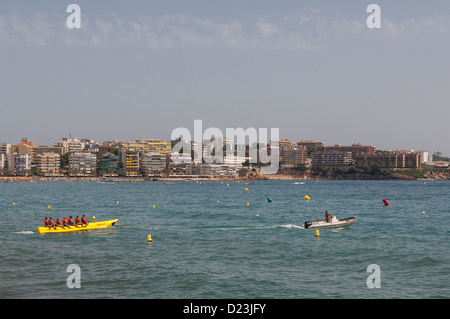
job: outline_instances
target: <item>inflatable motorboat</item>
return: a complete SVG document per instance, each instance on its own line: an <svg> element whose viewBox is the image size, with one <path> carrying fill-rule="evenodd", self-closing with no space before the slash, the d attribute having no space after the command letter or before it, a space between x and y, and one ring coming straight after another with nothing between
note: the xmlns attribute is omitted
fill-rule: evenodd
<svg viewBox="0 0 450 319"><path fill-rule="evenodd" d="M310 222L310 221L305 222L301 227L305 228L306 229L320 229L318 228L327 229L336 228L349 226L357 221L357 219L355 216L347 218L342 219L338 219L334 216L333 216L330 221L325 220L315 221Z"/></svg>

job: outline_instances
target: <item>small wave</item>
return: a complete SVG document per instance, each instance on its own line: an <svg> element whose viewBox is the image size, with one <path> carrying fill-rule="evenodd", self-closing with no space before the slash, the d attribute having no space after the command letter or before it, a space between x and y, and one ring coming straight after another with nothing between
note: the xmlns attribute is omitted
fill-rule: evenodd
<svg viewBox="0 0 450 319"><path fill-rule="evenodd" d="M16 234L32 234L35 232L31 231L22 231L18 232L13 232Z"/></svg>

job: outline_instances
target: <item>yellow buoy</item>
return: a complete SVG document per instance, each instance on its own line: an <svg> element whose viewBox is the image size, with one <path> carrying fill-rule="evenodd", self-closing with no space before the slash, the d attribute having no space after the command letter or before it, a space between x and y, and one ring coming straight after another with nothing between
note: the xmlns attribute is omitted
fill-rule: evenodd
<svg viewBox="0 0 450 319"><path fill-rule="evenodd" d="M155 208L155 204L153 204L153 208Z"/></svg>
<svg viewBox="0 0 450 319"><path fill-rule="evenodd" d="M319 230L316 230L315 232L315 236L320 236Z"/></svg>
<svg viewBox="0 0 450 319"><path fill-rule="evenodd" d="M220 201L217 201L217 203L220 203Z"/></svg>
<svg viewBox="0 0 450 319"><path fill-rule="evenodd" d="M119 205L119 201L116 201L116 204Z"/></svg>
<svg viewBox="0 0 450 319"><path fill-rule="evenodd" d="M49 211L51 208L51 206L49 204L48 207Z"/></svg>
<svg viewBox="0 0 450 319"><path fill-rule="evenodd" d="M245 188L245 191L248 191L248 188Z"/></svg>
<svg viewBox="0 0 450 319"><path fill-rule="evenodd" d="M425 211L423 211L422 214L425 214Z"/></svg>
<svg viewBox="0 0 450 319"><path fill-rule="evenodd" d="M92 220L96 220L96 217L94 216L92 216Z"/></svg>
<svg viewBox="0 0 450 319"><path fill-rule="evenodd" d="M147 242L152 242L152 240L151 235L148 235L147 238Z"/></svg>
<svg viewBox="0 0 450 319"><path fill-rule="evenodd" d="M15 206L15 202L13 202L12 205Z"/></svg>
<svg viewBox="0 0 450 319"><path fill-rule="evenodd" d="M249 206L249 202L247 202L247 206Z"/></svg>
<svg viewBox="0 0 450 319"><path fill-rule="evenodd" d="M306 200L310 200L310 197L307 195L305 195L304 198Z"/></svg>
<svg viewBox="0 0 450 319"><path fill-rule="evenodd" d="M228 187L229 187L229 184L225 185Z"/></svg>

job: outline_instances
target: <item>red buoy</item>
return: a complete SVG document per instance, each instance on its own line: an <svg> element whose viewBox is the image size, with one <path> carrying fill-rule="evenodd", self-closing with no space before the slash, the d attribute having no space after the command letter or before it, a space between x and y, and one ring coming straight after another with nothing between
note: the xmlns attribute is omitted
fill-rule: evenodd
<svg viewBox="0 0 450 319"><path fill-rule="evenodd" d="M385 205L385 206L389 205L389 202L384 198L382 199Z"/></svg>

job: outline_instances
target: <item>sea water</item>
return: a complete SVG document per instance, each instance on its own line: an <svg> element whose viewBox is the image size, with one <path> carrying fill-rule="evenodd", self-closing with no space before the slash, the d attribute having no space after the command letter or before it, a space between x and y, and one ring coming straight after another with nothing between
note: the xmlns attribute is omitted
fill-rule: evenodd
<svg viewBox="0 0 450 319"><path fill-rule="evenodd" d="M26 182L0 183L0 298L121 298L176 299L199 298L238 299L273 298L277 299L320 298L340 299L379 298L450 298L449 217L450 181L302 181L270 181L185 181L168 184L161 182L106 183L90 182ZM118 223L112 227L98 230L55 234L37 234L36 228L43 225L44 217L59 218L84 214L90 222L93 215L97 221L119 218ZM321 231L317 237L314 230L301 228L304 222L323 219L325 209L338 218L357 216L357 222L347 228ZM69 285L69 265L79 265L79 289ZM379 288L370 285L374 274L370 265L376 265L379 270L375 279ZM381 198L387 198L389 205L385 206ZM146 242L149 234L152 242Z"/></svg>

